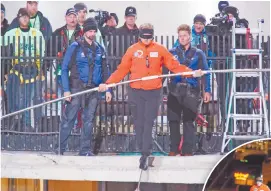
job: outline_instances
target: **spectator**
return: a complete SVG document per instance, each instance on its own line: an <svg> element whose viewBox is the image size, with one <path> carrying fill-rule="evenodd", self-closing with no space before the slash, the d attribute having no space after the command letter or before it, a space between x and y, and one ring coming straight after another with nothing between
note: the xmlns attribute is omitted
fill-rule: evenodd
<svg viewBox="0 0 271 191"><path fill-rule="evenodd" d="M50 43L47 44L47 55L55 57L56 56L60 59L62 59L65 54L67 49L70 44L74 42L76 38L80 37L83 35L81 30L78 24L77 15L77 13L74 8L69 8L66 12L65 21L66 19L66 25L65 25L60 28L56 29L53 33L51 38ZM57 67L57 69L56 73L59 85L61 85L61 66L60 63Z"/></svg>
<svg viewBox="0 0 271 191"><path fill-rule="evenodd" d="M106 84L112 84L120 82L130 71L131 73L130 80L162 74L162 65L165 65L169 69L175 73L187 71L192 71L185 66L178 63L171 54L167 51L165 47L153 41L154 37L154 33L153 26L148 23L140 26L140 38L139 42L128 48L128 49L122 59L121 63L118 68L110 77L107 81ZM131 102L132 114L135 118L135 127L137 144L142 154L139 169L147 170L148 166L148 157L151 153L152 143L152 128L158 111L162 84L162 79L153 79L151 80L130 83L131 89L129 96L129 101ZM99 87L99 91L104 91L107 89L106 85L102 83ZM201 76L200 72L196 72L195 75Z"/></svg>
<svg viewBox="0 0 271 191"><path fill-rule="evenodd" d="M13 67L8 76L7 85L7 94L8 100L9 112L13 112L30 106L32 98L34 105L38 104L42 101L41 88L41 82L40 75L42 78L41 68L42 62L40 57L44 57L45 43L42 33L38 30L29 26L30 21L30 17L26 8L20 8L16 19L19 23L19 27L8 31L4 37L4 46L8 45L8 41L13 45L14 49L14 56L19 57L24 57L24 58L18 59L13 59ZM23 118L23 122L26 131L33 131L34 127L32 126L30 116L30 111L26 111ZM38 128L41 115L41 107L34 110L35 127ZM36 57L35 59L25 58L26 57ZM16 39L13 43L11 39ZM15 117L17 120L18 118L16 115ZM18 105L19 102L22 105Z"/></svg>
<svg viewBox="0 0 271 191"><path fill-rule="evenodd" d="M137 16L137 11L135 7L130 6L126 8L125 13L125 21L124 25L116 29L113 34L113 38L111 38L108 48L108 55L111 56L122 57L126 51L130 46L138 41L139 34L139 30L135 22L136 22ZM127 93L127 91L128 85L122 85L124 86L117 87L114 92L118 100L127 99L128 94ZM113 60L113 62L111 62L112 70L115 71L120 62L118 61L120 60ZM125 77L124 80L128 80L128 77Z"/></svg>
<svg viewBox="0 0 271 191"><path fill-rule="evenodd" d="M88 10L87 11L87 6L83 3L76 3L74 6L75 9L78 14L78 23L81 29L83 28L83 25L86 19ZM96 34L95 37L97 42L104 48L105 48L103 40L102 35L99 29L98 29Z"/></svg>
<svg viewBox="0 0 271 191"><path fill-rule="evenodd" d="M43 14L39 11L38 10L38 1L27 1L26 9L30 17L30 23L29 23L31 28L34 28L40 31L47 42L51 36L52 34L52 28L50 23L47 18L43 16ZM17 17L11 22L11 23L8 29L9 30L20 27L19 26L19 21Z"/></svg>
<svg viewBox="0 0 271 191"><path fill-rule="evenodd" d="M208 57L215 57L215 55L211 50L209 44L208 36L207 36L205 28L206 24L206 20L205 16L201 14L197 14L194 18L194 24L192 27L192 35L191 46L197 47L197 48L202 50ZM219 118L219 114L221 113L213 111L213 110L218 107L213 107L208 103L204 103L201 108L202 111L206 111L206 112L212 115L208 117L208 126L214 128L216 128L216 124L219 124L218 120ZM213 101L217 101L217 89L216 74L210 74L210 87L214 87L212 96L211 96ZM202 142L203 138L202 139L203 134L202 133L198 133L198 144L197 153L203 154L207 153L203 150L202 146ZM207 62L209 70L213 68L212 67L213 60L209 59ZM204 88L204 79L202 79L202 85ZM212 86L212 83L214 83L214 86ZM206 114L202 113L200 113L204 115ZM205 92L203 92L204 96ZM211 104L215 104L214 102Z"/></svg>
<svg viewBox="0 0 271 191"><path fill-rule="evenodd" d="M62 66L62 84L64 91L64 96L68 96L72 93L79 92L97 86L102 82L106 81L109 75L107 66L104 60L105 53L104 50L99 43L95 42L95 36L98 26L94 18L88 18L84 23L83 27L84 37L78 41L71 44L67 49ZM79 96L66 99L67 103L64 115L62 117L60 135L60 154L63 154L65 150L68 138L70 134L74 124L78 110L82 106L83 110L82 114L83 122L83 129L81 133L80 149L79 156L92 156L91 148L92 136L95 115L98 104L98 92L94 92L83 96ZM106 100L107 102L111 101L111 93L106 91ZM91 64L94 67L90 67ZM68 76L70 71L70 77Z"/></svg>
<svg viewBox="0 0 271 191"><path fill-rule="evenodd" d="M1 2L1 36L4 36L5 32L6 34L7 29L9 26L8 21L5 17L5 8L3 4Z"/></svg>
<svg viewBox="0 0 271 191"><path fill-rule="evenodd" d="M170 137L171 141L170 150L169 156L175 156L179 154L185 156L189 156L193 155L194 142L195 132L194 122L198 113L198 109L201 102L200 88L199 84L199 80L196 78L186 78L178 76L171 79L169 86L169 92L167 104L167 116L169 121L170 131ZM178 31L179 45L171 50L170 51L177 60L193 70L203 69L204 70L208 70L207 60L205 54L201 50L191 46L191 28L185 24L178 27ZM207 103L209 102L211 97L210 78L210 74L205 74L205 92L203 100ZM183 122L183 142L182 149L179 153L179 145L181 139L180 130L180 125L181 115Z"/></svg>
<svg viewBox="0 0 271 191"><path fill-rule="evenodd" d="M116 46L116 40L114 41L112 45L114 50L113 52L116 53L116 48L120 48L119 53L121 54L116 56L122 56L130 46L138 41L139 34L139 30L135 22L136 22L137 16L137 11L135 7L130 7L132 6L128 7L127 7L125 11L125 21L124 25L116 29L113 35L115 35L119 36L119 39L124 39L124 42L121 41L117 44L121 45L121 46L117 47ZM124 45L123 49L121 48L122 46L122 44Z"/></svg>

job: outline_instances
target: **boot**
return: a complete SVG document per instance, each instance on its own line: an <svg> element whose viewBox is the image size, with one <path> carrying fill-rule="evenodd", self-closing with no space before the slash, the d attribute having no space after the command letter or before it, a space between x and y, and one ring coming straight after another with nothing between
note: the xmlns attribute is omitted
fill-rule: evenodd
<svg viewBox="0 0 271 191"><path fill-rule="evenodd" d="M148 169L148 156L146 155L142 155L140 159L140 164L139 168L145 171Z"/></svg>

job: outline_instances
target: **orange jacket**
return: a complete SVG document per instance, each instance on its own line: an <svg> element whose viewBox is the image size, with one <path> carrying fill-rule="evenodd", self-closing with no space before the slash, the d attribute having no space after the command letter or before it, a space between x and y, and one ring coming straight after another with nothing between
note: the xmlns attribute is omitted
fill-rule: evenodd
<svg viewBox="0 0 271 191"><path fill-rule="evenodd" d="M250 191L270 191L269 187L266 185L262 184L259 188L257 185L252 186L250 189Z"/></svg>
<svg viewBox="0 0 271 191"><path fill-rule="evenodd" d="M121 62L117 69L110 77L106 82L106 84L116 83L120 82L130 71L130 80L138 79L144 77L156 75L162 75L162 65L164 64L168 69L174 73L193 71L186 66L180 64L177 59L175 59L173 55L163 46L158 43L152 42L147 48L142 42L138 42L127 49L126 53L123 57ZM158 78L160 79L155 79L143 81L134 82L130 83L131 88L149 90L158 89L162 87L162 79ZM147 60L149 64L149 67L147 67ZM186 77L191 77L190 75Z"/></svg>

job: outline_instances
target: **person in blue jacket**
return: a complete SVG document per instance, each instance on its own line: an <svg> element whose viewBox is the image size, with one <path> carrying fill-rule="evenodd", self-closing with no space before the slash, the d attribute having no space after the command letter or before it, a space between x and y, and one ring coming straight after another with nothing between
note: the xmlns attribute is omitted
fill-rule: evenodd
<svg viewBox="0 0 271 191"><path fill-rule="evenodd" d="M105 52L102 46L94 40L98 27L97 23L94 18L88 18L83 25L83 36L80 40L73 43L69 46L64 57L61 75L62 81L62 85L64 92L64 97L84 90L93 88L98 86L106 81L110 74L110 70L105 61ZM64 152L67 144L67 140L70 134L75 122L78 110L82 107L83 109L82 115L83 127L81 135L79 156L92 156L91 147L93 124L99 98L98 92L92 92L81 96L72 97L66 98L66 107L62 117L60 135L60 155ZM110 102L112 97L110 91L106 91L106 101Z"/></svg>
<svg viewBox="0 0 271 191"><path fill-rule="evenodd" d="M176 76L170 80L169 86L169 92L167 104L167 116L169 121L170 131L170 137L171 141L170 150L169 156L175 156L179 154L183 156L190 156L194 154L193 150L195 137L195 133L196 129L194 126L194 122L197 116L199 107L201 102L201 93L199 79L197 78L184 78L180 76ZM191 40L192 36L191 27L188 25L184 24L178 27L178 37L179 45L170 50L175 59L177 59L180 63L185 65L194 70L202 69L203 70L208 70L209 68L207 62L206 57L203 51L197 48L192 46ZM209 102L211 97L210 74L205 74L205 93L203 98L204 102ZM179 146L181 138L180 131L180 125L181 117L182 115L183 127L183 143L181 151L179 151Z"/></svg>

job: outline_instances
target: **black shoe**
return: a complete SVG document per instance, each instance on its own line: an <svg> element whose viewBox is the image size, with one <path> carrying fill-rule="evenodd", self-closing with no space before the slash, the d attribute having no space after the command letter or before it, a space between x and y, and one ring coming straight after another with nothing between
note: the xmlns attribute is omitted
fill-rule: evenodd
<svg viewBox="0 0 271 191"><path fill-rule="evenodd" d="M63 150L59 150L59 148L57 144L54 146L53 152L57 155L64 155L64 150L62 149ZM59 151L60 151L60 152L59 153Z"/></svg>
<svg viewBox="0 0 271 191"><path fill-rule="evenodd" d="M54 152L56 155L64 155L64 151L60 151L59 153L59 149L55 149Z"/></svg>
<svg viewBox="0 0 271 191"><path fill-rule="evenodd" d="M148 161L149 159L147 155L142 155L140 159L140 164L139 168L145 171L148 169Z"/></svg>
<svg viewBox="0 0 271 191"><path fill-rule="evenodd" d="M82 156L96 156L90 151L86 151L88 152L79 152L79 154L77 155Z"/></svg>

